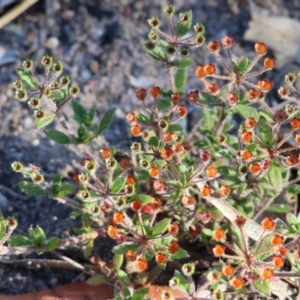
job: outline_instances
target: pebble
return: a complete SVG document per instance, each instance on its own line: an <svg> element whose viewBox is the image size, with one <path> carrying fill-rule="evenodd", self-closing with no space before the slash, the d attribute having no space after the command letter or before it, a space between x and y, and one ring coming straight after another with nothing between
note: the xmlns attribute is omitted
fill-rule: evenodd
<svg viewBox="0 0 300 300"><path fill-rule="evenodd" d="M58 38L57 38L53 36L53 37L48 38L45 43L45 47L52 50L56 49L59 45L59 41Z"/></svg>

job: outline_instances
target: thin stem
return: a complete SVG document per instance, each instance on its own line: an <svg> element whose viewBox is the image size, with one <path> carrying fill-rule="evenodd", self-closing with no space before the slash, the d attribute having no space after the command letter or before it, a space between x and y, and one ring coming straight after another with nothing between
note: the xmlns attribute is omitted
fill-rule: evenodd
<svg viewBox="0 0 300 300"><path fill-rule="evenodd" d="M167 64L167 71L169 83L172 90L174 93L176 90L174 78L173 72L173 68L174 67L170 66L170 64Z"/></svg>
<svg viewBox="0 0 300 300"><path fill-rule="evenodd" d="M234 73L232 71L226 64L223 60L221 56L218 54L216 54L216 56L219 61L223 66L225 69L229 71L229 73L232 73L230 74Z"/></svg>
<svg viewBox="0 0 300 300"><path fill-rule="evenodd" d="M296 129L297 128L292 128L290 132L277 144L274 150L276 150L280 148L290 137L294 132Z"/></svg>

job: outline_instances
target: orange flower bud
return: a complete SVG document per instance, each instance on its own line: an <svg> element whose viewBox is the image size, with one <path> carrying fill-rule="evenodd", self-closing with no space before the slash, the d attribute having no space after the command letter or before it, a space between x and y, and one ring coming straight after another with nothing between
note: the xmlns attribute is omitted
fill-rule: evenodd
<svg viewBox="0 0 300 300"><path fill-rule="evenodd" d="M181 144L176 144L172 146L172 150L176 153L180 153L179 154L183 152L185 149L183 145Z"/></svg>
<svg viewBox="0 0 300 300"><path fill-rule="evenodd" d="M152 208L155 210L159 210L162 206L162 201L159 199L152 198L150 203L151 203Z"/></svg>
<svg viewBox="0 0 300 300"><path fill-rule="evenodd" d="M139 136L141 133L142 129L140 125L138 124L134 124L136 125L131 126L131 129L130 130L132 135L135 136Z"/></svg>
<svg viewBox="0 0 300 300"><path fill-rule="evenodd" d="M220 49L220 43L216 40L212 40L214 41L210 41L207 46L207 50L212 53L218 53Z"/></svg>
<svg viewBox="0 0 300 300"><path fill-rule="evenodd" d="M273 278L274 272L272 269L269 268L265 268L262 270L261 277L264 280L269 280L272 276Z"/></svg>
<svg viewBox="0 0 300 300"><path fill-rule="evenodd" d="M169 244L168 249L171 254L172 254L176 253L179 249L179 244L175 241L173 241Z"/></svg>
<svg viewBox="0 0 300 300"><path fill-rule="evenodd" d="M196 70L195 71L195 75L199 78L204 78L208 75L207 74L205 70L205 65L203 64L199 66L198 66Z"/></svg>
<svg viewBox="0 0 300 300"><path fill-rule="evenodd" d="M118 235L119 231L118 233L118 228L116 226L110 225L109 225L107 229L107 233L109 237L114 238Z"/></svg>
<svg viewBox="0 0 300 300"><path fill-rule="evenodd" d="M218 171L216 167L212 166L209 166L206 171L206 173L207 177L214 178L217 174Z"/></svg>
<svg viewBox="0 0 300 300"><path fill-rule="evenodd" d="M211 193L211 188L209 186L205 185L206 186L203 186L202 190L200 192L203 197L206 197L210 195Z"/></svg>
<svg viewBox="0 0 300 300"><path fill-rule="evenodd" d="M187 105L181 104L183 105L179 105L176 110L177 114L182 117L186 116L188 111L188 110L186 106Z"/></svg>
<svg viewBox="0 0 300 300"><path fill-rule="evenodd" d="M250 164L249 169L250 172L254 174L259 172L261 169L260 164L256 163L252 163L254 164Z"/></svg>
<svg viewBox="0 0 300 300"><path fill-rule="evenodd" d="M215 257L216 256L218 257L224 255L226 247L222 245L217 244L213 249L213 253Z"/></svg>
<svg viewBox="0 0 300 300"><path fill-rule="evenodd" d="M255 89L252 89L250 90L247 92L246 93L247 100L248 99L251 101L256 101L261 96L261 92L259 90Z"/></svg>
<svg viewBox="0 0 300 300"><path fill-rule="evenodd" d="M126 117L126 118L129 123L133 123L137 121L137 117L134 112L130 112L132 113L128 113Z"/></svg>
<svg viewBox="0 0 300 300"><path fill-rule="evenodd" d="M149 169L149 175L152 177L158 177L160 172L159 168L155 166L151 166Z"/></svg>
<svg viewBox="0 0 300 300"><path fill-rule="evenodd" d="M259 81L257 82L257 86L261 89L267 91L271 89L273 85L273 84L270 80L266 79L265 80Z"/></svg>
<svg viewBox="0 0 300 300"><path fill-rule="evenodd" d="M280 247L276 249L275 254L277 256L283 257L287 256L287 255L289 251L287 248L283 247Z"/></svg>
<svg viewBox="0 0 300 300"><path fill-rule="evenodd" d="M205 67L205 72L209 75L211 75L215 73L216 69L215 65L213 64L206 64Z"/></svg>
<svg viewBox="0 0 300 300"><path fill-rule="evenodd" d="M146 261L142 259L138 259L136 266L137 266L138 271L142 272L143 271L147 270L148 269L148 265L147 261Z"/></svg>
<svg viewBox="0 0 300 300"><path fill-rule="evenodd" d="M174 135L174 132L168 132L164 134L164 140L167 142L171 142Z"/></svg>
<svg viewBox="0 0 300 300"><path fill-rule="evenodd" d="M216 83L212 82L207 84L206 83L206 88L207 92L213 95L215 95L219 94L220 90L218 85Z"/></svg>
<svg viewBox="0 0 300 300"><path fill-rule="evenodd" d="M222 267L222 274L227 277L229 277L229 276L233 275L233 274L235 270L230 264L224 264Z"/></svg>
<svg viewBox="0 0 300 300"><path fill-rule="evenodd" d="M224 36L221 40L221 42L224 48L228 48L232 46L234 43L234 39L231 35L228 35Z"/></svg>
<svg viewBox="0 0 300 300"><path fill-rule="evenodd" d="M268 58L270 57L264 59L264 67L267 69L271 69L275 67L275 60L272 58Z"/></svg>
<svg viewBox="0 0 300 300"><path fill-rule="evenodd" d="M273 230L275 227L275 223L273 219L271 218L265 217L261 222L262 227L266 230Z"/></svg>
<svg viewBox="0 0 300 300"><path fill-rule="evenodd" d="M135 261L137 257L137 253L131 250L128 250L125 255L125 259L128 261Z"/></svg>
<svg viewBox="0 0 300 300"><path fill-rule="evenodd" d="M250 158L254 155L251 154L253 153L248 150L241 150L240 152L240 156L245 160L251 159Z"/></svg>
<svg viewBox="0 0 300 300"><path fill-rule="evenodd" d="M143 204L142 203L140 200L136 200L132 202L131 205L131 209L135 211L139 211L142 207Z"/></svg>
<svg viewBox="0 0 300 300"><path fill-rule="evenodd" d="M112 153L112 152L109 148L105 148L99 151L100 156L104 159L109 159L111 157Z"/></svg>
<svg viewBox="0 0 300 300"><path fill-rule="evenodd" d="M231 192L231 188L227 185L224 185L220 187L218 191L221 196L224 197L229 196Z"/></svg>
<svg viewBox="0 0 300 300"><path fill-rule="evenodd" d="M290 123L293 129L294 128L300 128L300 119L298 118L293 118L290 122Z"/></svg>
<svg viewBox="0 0 300 300"><path fill-rule="evenodd" d="M256 53L260 55L264 55L267 51L267 47L265 43L261 42L257 42L259 43L255 43L254 48Z"/></svg>
<svg viewBox="0 0 300 300"><path fill-rule="evenodd" d="M232 105L238 102L239 98L239 96L234 92L230 92L226 95L226 99L228 103Z"/></svg>
<svg viewBox="0 0 300 300"><path fill-rule="evenodd" d="M187 196L183 196L181 200L181 203L185 206L187 206L194 205L196 201L194 197Z"/></svg>
<svg viewBox="0 0 300 300"><path fill-rule="evenodd" d="M284 237L278 234L275 234L271 239L270 241L271 245L276 246L281 245L284 241Z"/></svg>
<svg viewBox="0 0 300 300"><path fill-rule="evenodd" d="M168 147L167 147L162 150L160 155L162 155L160 156L166 160L168 160L172 159L173 155L174 154L172 149Z"/></svg>
<svg viewBox="0 0 300 300"><path fill-rule="evenodd" d="M294 141L298 144L300 144L300 135L298 134L297 134L294 139Z"/></svg>
<svg viewBox="0 0 300 300"><path fill-rule="evenodd" d="M101 208L103 211L107 211L107 212L112 210L112 206L106 202L104 202L101 207Z"/></svg>
<svg viewBox="0 0 300 300"><path fill-rule="evenodd" d="M179 231L179 227L177 223L173 223L169 225L168 228L168 233L172 235L176 235Z"/></svg>
<svg viewBox="0 0 300 300"><path fill-rule="evenodd" d="M241 288L244 284L245 282L243 278L239 277L234 277L230 280L229 284L234 288L237 289Z"/></svg>
<svg viewBox="0 0 300 300"><path fill-rule="evenodd" d="M144 101L147 95L146 89L142 88L138 89L136 92L136 96L140 101Z"/></svg>
<svg viewBox="0 0 300 300"><path fill-rule="evenodd" d="M245 127L250 128L251 128L255 127L257 123L255 119L250 117L246 119L244 123Z"/></svg>
<svg viewBox="0 0 300 300"><path fill-rule="evenodd" d="M219 229L214 230L212 234L212 238L216 240L221 240L223 239L225 235L225 231L221 228L217 228Z"/></svg>
<svg viewBox="0 0 300 300"><path fill-rule="evenodd" d="M134 176L128 175L126 179L126 184L129 185L133 185L135 183L135 179Z"/></svg>
<svg viewBox="0 0 300 300"><path fill-rule="evenodd" d="M292 156L288 156L285 161L288 166L293 166L299 163L299 158L297 156L293 155Z"/></svg>
<svg viewBox="0 0 300 300"><path fill-rule="evenodd" d="M113 215L113 216L112 220L116 223L120 223L123 222L124 218L125 218L124 214L121 212L115 212Z"/></svg>
<svg viewBox="0 0 300 300"><path fill-rule="evenodd" d="M241 138L243 142L247 142L248 143L252 141L252 133L245 130L244 130L241 136Z"/></svg>
<svg viewBox="0 0 300 300"><path fill-rule="evenodd" d="M166 262L167 260L167 255L163 253L160 253L160 252L155 255L155 260L156 262L161 264Z"/></svg>
<svg viewBox="0 0 300 300"><path fill-rule="evenodd" d="M154 180L153 187L156 192L163 192L164 190L164 183L157 180L155 182Z"/></svg>
<svg viewBox="0 0 300 300"><path fill-rule="evenodd" d="M278 256L274 256L272 260L273 266L277 268L279 268L283 267L284 263L284 259L282 257Z"/></svg>
<svg viewBox="0 0 300 300"><path fill-rule="evenodd" d="M179 103L181 99L181 95L178 93L173 93L171 96L171 100L174 105L178 104Z"/></svg>
<svg viewBox="0 0 300 300"><path fill-rule="evenodd" d="M153 87L150 91L152 96L156 99L157 98L160 96L160 88L158 87Z"/></svg>
<svg viewBox="0 0 300 300"><path fill-rule="evenodd" d="M237 216L233 223L238 227L241 228L244 226L247 220L244 216Z"/></svg>

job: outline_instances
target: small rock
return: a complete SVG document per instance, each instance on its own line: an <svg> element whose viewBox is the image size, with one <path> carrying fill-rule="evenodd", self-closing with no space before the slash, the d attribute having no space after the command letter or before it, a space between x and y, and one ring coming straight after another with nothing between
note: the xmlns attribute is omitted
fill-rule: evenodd
<svg viewBox="0 0 300 300"><path fill-rule="evenodd" d="M54 36L49 38L48 38L45 43L45 47L52 50L56 49L59 45L59 40L55 37Z"/></svg>
<svg viewBox="0 0 300 300"><path fill-rule="evenodd" d="M6 208L8 206L9 202L7 198L1 193L0 194L0 207L2 208Z"/></svg>
<svg viewBox="0 0 300 300"><path fill-rule="evenodd" d="M280 68L290 62L293 61L300 63L300 22L296 20L286 17L270 16L265 16L255 13L252 14L252 19L249 23L249 28L244 35L244 39L249 41L256 42L263 41L268 47L274 51L276 58L276 65Z"/></svg>

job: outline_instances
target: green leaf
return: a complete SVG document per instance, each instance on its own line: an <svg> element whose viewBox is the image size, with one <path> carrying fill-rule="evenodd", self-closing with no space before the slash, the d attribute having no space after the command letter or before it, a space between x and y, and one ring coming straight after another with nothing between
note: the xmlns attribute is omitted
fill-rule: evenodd
<svg viewBox="0 0 300 300"><path fill-rule="evenodd" d="M73 100L72 103L72 107L75 114L75 116L76 116L82 121L80 122L78 123L82 123L84 120L87 114L87 112L84 106L78 101ZM77 118L76 121L78 121ZM74 116L73 118L75 119Z"/></svg>
<svg viewBox="0 0 300 300"><path fill-rule="evenodd" d="M150 203L152 198L151 196L144 194L137 194L139 195L135 195L128 200L128 203L130 203L136 200L139 200L140 201L144 204Z"/></svg>
<svg viewBox="0 0 300 300"><path fill-rule="evenodd" d="M62 186L59 190L57 194L58 197L63 197L67 195L72 193L74 190L74 186L70 184L66 184Z"/></svg>
<svg viewBox="0 0 300 300"><path fill-rule="evenodd" d="M112 121L115 113L116 108L112 108L105 113L100 122L98 132L99 135L103 133L104 130L108 128Z"/></svg>
<svg viewBox="0 0 300 300"><path fill-rule="evenodd" d="M147 294L149 289L147 288L141 288L137 290L136 290L133 295L132 298L132 300L141 300L145 299L145 298Z"/></svg>
<svg viewBox="0 0 300 300"><path fill-rule="evenodd" d="M185 21L179 20L179 21L175 29L176 33L176 35L180 38L186 35L189 31L191 27L192 23L192 11L186 11L188 12L181 13L179 17L181 20L181 18L183 15L187 15L188 19L189 20Z"/></svg>
<svg viewBox="0 0 300 300"><path fill-rule="evenodd" d="M175 270L174 278L178 279L179 282L178 287L180 289L188 293L189 291L189 285L188 281L184 275L182 273L177 270Z"/></svg>
<svg viewBox="0 0 300 300"><path fill-rule="evenodd" d="M186 68L193 65L195 63L192 59L188 58L184 58L180 60L175 60L170 64L173 66L177 68Z"/></svg>
<svg viewBox="0 0 300 300"><path fill-rule="evenodd" d="M229 159L233 159L235 156L230 150L226 149L220 149L219 151L219 155L220 154L226 158Z"/></svg>
<svg viewBox="0 0 300 300"><path fill-rule="evenodd" d="M33 80L32 75L27 71L23 69L18 69L18 75L19 75L21 80L25 83L25 85L29 88L35 89L39 87L38 86L37 83Z"/></svg>
<svg viewBox="0 0 300 300"><path fill-rule="evenodd" d="M268 207L267 210L270 211L278 213L286 213L290 211L291 207L289 204L286 204L282 203L280 204L273 204Z"/></svg>
<svg viewBox="0 0 300 300"><path fill-rule="evenodd" d="M60 186L61 184L61 178L59 174L56 174L53 179L52 182L54 186Z"/></svg>
<svg viewBox="0 0 300 300"><path fill-rule="evenodd" d="M106 278L105 275L101 274L96 274L92 276L86 281L89 285L96 286L100 285L106 282Z"/></svg>
<svg viewBox="0 0 300 300"><path fill-rule="evenodd" d="M170 225L171 221L171 219L164 219L162 220L155 225L152 229L152 234L150 234L154 237L162 234L167 230L169 225Z"/></svg>
<svg viewBox="0 0 300 300"><path fill-rule="evenodd" d="M120 269L118 271L117 269L116 275L117 273L117 277L124 285L128 285L128 287L131 283L131 282L126 272Z"/></svg>
<svg viewBox="0 0 300 300"><path fill-rule="evenodd" d="M181 248L179 248L178 251L170 256L171 259L175 260L189 257L189 256L186 250L185 250Z"/></svg>
<svg viewBox="0 0 300 300"><path fill-rule="evenodd" d="M295 225L299 223L299 221L297 217L293 214L291 213L287 213L286 218L288 224L291 225Z"/></svg>
<svg viewBox="0 0 300 300"><path fill-rule="evenodd" d="M25 181L21 181L23 182L19 182L18 185L22 191L28 194L28 195L35 196L41 196L45 195L45 193L41 186L40 186L37 184L31 182Z"/></svg>
<svg viewBox="0 0 300 300"><path fill-rule="evenodd" d="M11 235L8 240L8 244L12 247L28 246L32 245L31 241L26 237L21 235Z"/></svg>
<svg viewBox="0 0 300 300"><path fill-rule="evenodd" d="M181 125L177 124L170 124L167 131L169 132L172 131L182 131L183 129Z"/></svg>
<svg viewBox="0 0 300 300"><path fill-rule="evenodd" d="M289 185L286 189L287 192L295 194L299 194L300 192L300 185L298 184L291 184L293 185Z"/></svg>
<svg viewBox="0 0 300 300"><path fill-rule="evenodd" d="M49 251L50 252L56 249L58 246L60 242L60 239L56 237L51 237L47 242L46 247L46 251Z"/></svg>
<svg viewBox="0 0 300 300"><path fill-rule="evenodd" d="M257 122L258 121L260 116L256 109L248 105L243 105L239 104L234 107L234 108L237 112L245 118L253 117Z"/></svg>
<svg viewBox="0 0 300 300"><path fill-rule="evenodd" d="M272 129L265 118L261 117L258 123L259 135L260 138L266 146L270 148L271 147L274 145L275 141L273 138L273 134Z"/></svg>
<svg viewBox="0 0 300 300"><path fill-rule="evenodd" d="M115 254L127 254L125 253L129 250L136 251L138 249L139 245L135 244L130 244L126 245L125 243L124 245L120 244L122 245L118 245L114 247L113 246L112 252Z"/></svg>
<svg viewBox="0 0 300 300"><path fill-rule="evenodd" d="M60 89L54 89L56 90L51 90L51 94L48 96L46 96L50 99L62 99L59 101L63 101L64 94L62 90Z"/></svg>
<svg viewBox="0 0 300 300"><path fill-rule="evenodd" d="M221 103L220 100L218 100L215 96L211 95L210 94L205 92L201 92L199 96L199 100L201 100L198 102L205 104L219 104ZM207 111L211 111L211 109L207 109Z"/></svg>
<svg viewBox="0 0 300 300"><path fill-rule="evenodd" d="M71 139L70 138L68 135L63 132L56 130L49 130L45 131L46 136L50 139L54 141L59 144L70 144Z"/></svg>
<svg viewBox="0 0 300 300"><path fill-rule="evenodd" d="M29 238L33 245L37 247L42 247L45 245L46 237L44 232L40 226L39 228L38 224L35 229L33 227L29 227L28 230L28 232Z"/></svg>
<svg viewBox="0 0 300 300"><path fill-rule="evenodd" d="M145 47L146 52L154 59L160 61L164 61L168 60L166 58L166 53L160 46L156 45L155 45L154 49L150 50Z"/></svg>
<svg viewBox="0 0 300 300"><path fill-rule="evenodd" d="M244 57L240 62L238 68L238 72L243 73L245 72L250 64L251 63L247 57Z"/></svg>
<svg viewBox="0 0 300 300"><path fill-rule="evenodd" d="M4 218L2 214L0 212L0 242L6 234L6 223Z"/></svg>
<svg viewBox="0 0 300 300"><path fill-rule="evenodd" d="M271 166L268 171L268 176L270 183L273 187L275 191L279 192L282 190L283 186L283 181L281 172L280 167L276 165L277 164L273 162Z"/></svg>
<svg viewBox="0 0 300 300"><path fill-rule="evenodd" d="M187 76L187 69L185 68L181 69L178 69L178 70L175 75L175 83L176 91L181 91L184 86L186 82Z"/></svg>
<svg viewBox="0 0 300 300"><path fill-rule="evenodd" d="M254 287L260 292L265 295L268 295L269 296L271 292L271 287L269 281L260 279L257 279L259 280L253 282Z"/></svg>
<svg viewBox="0 0 300 300"><path fill-rule="evenodd" d="M47 116L43 118L36 119L35 126L36 129L39 129L49 125L51 123L52 123L55 117L55 114L54 114Z"/></svg>
<svg viewBox="0 0 300 300"><path fill-rule="evenodd" d="M259 110L259 114L264 117L267 121L272 122L274 122L274 118L273 117L268 111L264 110Z"/></svg>
<svg viewBox="0 0 300 300"><path fill-rule="evenodd" d="M126 181L126 177L120 177L118 178L111 184L110 189L111 193L116 193L120 192L120 191L124 186Z"/></svg>
<svg viewBox="0 0 300 300"><path fill-rule="evenodd" d="M171 102L172 104L171 100L167 99L169 100L160 100L157 102L157 106L159 111L165 110L171 107Z"/></svg>
<svg viewBox="0 0 300 300"><path fill-rule="evenodd" d="M116 270L120 269L122 265L124 260L124 256L120 254L115 254L113 258L113 263L112 263L114 271L115 270Z"/></svg>
<svg viewBox="0 0 300 300"><path fill-rule="evenodd" d="M148 125L152 124L151 120L146 116L139 112L135 112L135 113L137 117L137 121L142 124L147 125Z"/></svg>

